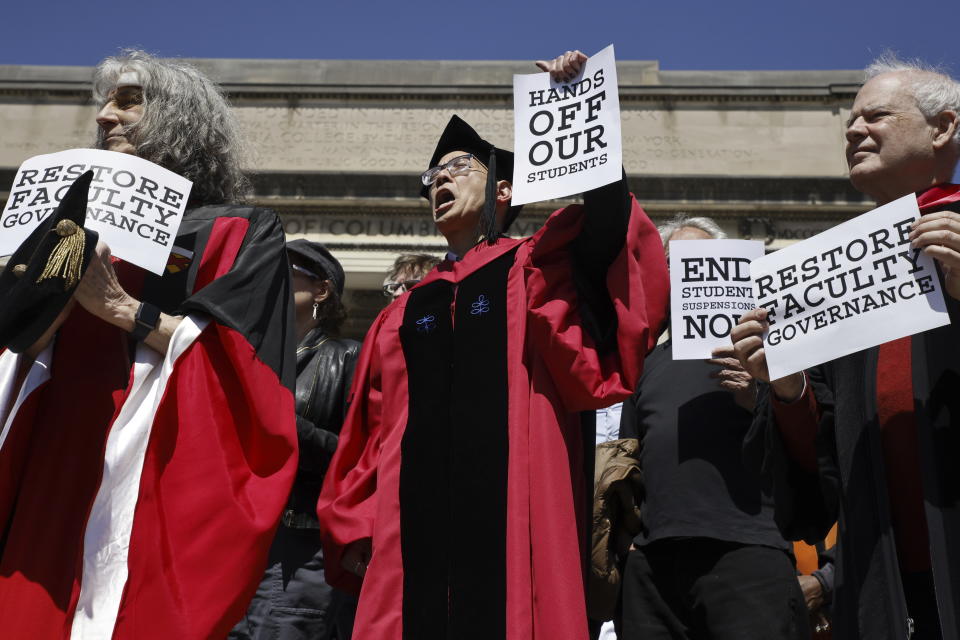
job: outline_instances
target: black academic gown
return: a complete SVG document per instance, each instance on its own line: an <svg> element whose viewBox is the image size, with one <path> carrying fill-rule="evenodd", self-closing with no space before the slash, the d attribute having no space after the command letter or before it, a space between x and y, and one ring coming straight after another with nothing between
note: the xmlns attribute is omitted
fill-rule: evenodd
<svg viewBox="0 0 960 640"><path fill-rule="evenodd" d="M746 456L762 466L762 474L776 498L775 518L786 538L814 543L824 537L835 520L839 518L839 553L834 601L834 638L879 640L907 638L909 625L890 514L878 418L876 381L879 348L869 348L807 371L822 414L817 437L818 474L808 474L786 453L767 393L762 392L745 446ZM960 392L960 303L945 295L952 323L912 337L912 376L931 561L944 640L960 640Z"/></svg>

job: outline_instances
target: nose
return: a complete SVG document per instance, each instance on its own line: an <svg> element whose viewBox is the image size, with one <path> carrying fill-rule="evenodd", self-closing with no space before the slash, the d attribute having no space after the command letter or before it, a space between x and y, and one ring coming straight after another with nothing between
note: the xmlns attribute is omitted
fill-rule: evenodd
<svg viewBox="0 0 960 640"><path fill-rule="evenodd" d="M98 113L95 119L98 125L105 130L107 130L119 123L119 118L113 106L113 102L108 102Z"/></svg>
<svg viewBox="0 0 960 640"><path fill-rule="evenodd" d="M861 117L858 117L848 125L845 132L845 138L850 143L855 143L867 137L867 133L865 124L865 120Z"/></svg>
<svg viewBox="0 0 960 640"><path fill-rule="evenodd" d="M402 294L406 292L406 287L404 284L400 283L394 290L392 294L393 299L399 298Z"/></svg>
<svg viewBox="0 0 960 640"><path fill-rule="evenodd" d="M434 182L434 187L437 188L442 185L448 182L452 182L453 178L448 167L444 167L437 175Z"/></svg>

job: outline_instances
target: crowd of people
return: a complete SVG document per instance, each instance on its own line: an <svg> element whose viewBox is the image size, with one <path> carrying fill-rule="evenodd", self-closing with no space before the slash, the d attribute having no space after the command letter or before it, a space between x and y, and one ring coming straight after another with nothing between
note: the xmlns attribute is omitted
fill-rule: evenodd
<svg viewBox="0 0 960 640"><path fill-rule="evenodd" d="M165 271L158 276L111 256L109 247L83 226L90 175L80 177L57 207L9 259L0 279L0 624L2 638L196 638L360 640L578 640L615 635L623 640L861 638L960 640L960 393L960 341L953 323L771 381L764 352L765 311L748 312L709 361L671 359L668 262L669 241L726 237L710 218L680 215L657 228L632 196L626 178L582 194L583 203L557 209L531 238L507 235L522 208L511 204L513 157L453 115L417 184L430 216L450 247L446 256L400 255L383 282L387 303L362 343L340 337L346 274L337 258L317 241L286 239L276 213L248 203L250 184L241 169L243 142L229 105L215 84L188 64L134 51L102 61L94 76L96 148L137 155L190 179L194 187ZM922 216L911 229L911 245L936 260L952 319L960 308L960 187L949 183L960 160L960 82L922 65L886 58L870 66L845 128L851 184L880 204L916 192ZM40 276L65 236L79 241L77 278ZM536 64L560 83L577 76L587 58L576 50ZM813 548L813 567L800 567L804 541Z"/></svg>

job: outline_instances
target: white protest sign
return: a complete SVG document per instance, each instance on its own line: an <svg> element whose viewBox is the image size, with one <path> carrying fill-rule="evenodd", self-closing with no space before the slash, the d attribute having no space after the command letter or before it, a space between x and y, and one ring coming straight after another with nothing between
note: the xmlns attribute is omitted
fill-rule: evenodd
<svg viewBox="0 0 960 640"><path fill-rule="evenodd" d="M0 216L0 255L12 254L40 222L52 214L74 180L89 169L95 173L88 194L86 227L99 233L100 237L110 248L113 255L157 274L162 274L188 201L192 182L155 164L132 155L96 149L75 149L37 156L26 160L17 171L4 211Z"/></svg>
<svg viewBox="0 0 960 640"><path fill-rule="evenodd" d="M670 241L669 248L671 299L671 334L673 359L710 359L713 348L731 345L729 334L742 315L755 307L750 276L750 261L764 255L764 245L762 241L705 239Z"/></svg>
<svg viewBox="0 0 960 640"><path fill-rule="evenodd" d="M764 338L766 355L771 379L776 379L872 346L948 324L949 320L933 260L909 244L910 225L920 215L915 196L911 194L873 210L808 239L753 261L750 267L757 306L768 309L770 326Z"/></svg>
<svg viewBox="0 0 960 640"><path fill-rule="evenodd" d="M555 83L549 73L514 75L515 155L512 204L518 205L576 194L615 182L622 177L622 150L618 86L613 45L589 58L578 76L569 83Z"/></svg>

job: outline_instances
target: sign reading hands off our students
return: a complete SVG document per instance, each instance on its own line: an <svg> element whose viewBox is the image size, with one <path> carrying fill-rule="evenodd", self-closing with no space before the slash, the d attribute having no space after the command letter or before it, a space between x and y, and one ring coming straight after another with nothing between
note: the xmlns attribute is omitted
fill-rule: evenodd
<svg viewBox="0 0 960 640"><path fill-rule="evenodd" d="M713 348L730 345L729 333L743 315L755 307L750 278L750 261L764 254L764 244L759 240L671 240L669 247L671 298L671 334L673 359L710 359Z"/></svg>
<svg viewBox="0 0 960 640"><path fill-rule="evenodd" d="M514 75L515 152L512 203L518 205L577 194L618 181L622 176L622 150L618 86L613 45L588 58L578 76L568 83L554 83L549 73Z"/></svg>
<svg viewBox="0 0 960 640"><path fill-rule="evenodd" d="M189 198L192 182L151 162L132 155L96 149L75 149L30 158L20 166L10 190L10 194L0 220L0 255L12 254L40 222L52 214L74 180L89 169L95 172L88 193L88 204L85 227L98 232L101 238L110 248L113 255L157 274L162 274Z"/></svg>
<svg viewBox="0 0 960 640"><path fill-rule="evenodd" d="M911 223L920 216L915 196L911 194L866 213L809 239L753 261L750 268L756 305L768 309L769 330L764 337L766 356L771 379L776 379L863 349L950 323L933 260L918 249L911 249L909 238Z"/></svg>

